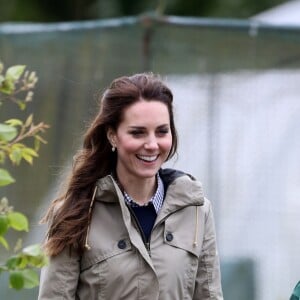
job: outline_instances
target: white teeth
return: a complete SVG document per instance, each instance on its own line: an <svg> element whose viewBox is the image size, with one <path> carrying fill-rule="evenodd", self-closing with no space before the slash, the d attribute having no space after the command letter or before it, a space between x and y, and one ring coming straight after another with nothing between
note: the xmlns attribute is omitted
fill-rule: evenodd
<svg viewBox="0 0 300 300"><path fill-rule="evenodd" d="M151 162L156 160L158 156L157 155L153 156L149 156L137 155L138 158L148 162Z"/></svg>

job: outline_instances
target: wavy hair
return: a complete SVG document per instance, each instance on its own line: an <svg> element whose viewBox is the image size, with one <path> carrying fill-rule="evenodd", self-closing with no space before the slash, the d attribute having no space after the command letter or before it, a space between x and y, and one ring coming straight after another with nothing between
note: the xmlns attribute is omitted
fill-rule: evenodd
<svg viewBox="0 0 300 300"><path fill-rule="evenodd" d="M54 256L58 254L67 247L74 249L80 253L84 252L85 238L89 221L89 208L94 187L97 180L113 172L116 167L117 153L111 151L111 146L107 136L107 130L110 128L117 130L118 126L122 120L124 109L140 100L151 101L159 101L167 105L170 118L170 128L172 136L172 146L169 154L167 160L171 158L176 152L178 143L177 134L174 122L173 107L173 95L171 91L162 81L159 77L150 73L142 73L127 77L125 76L115 79L111 84L104 92L101 99L99 112L91 123L84 136L83 145L75 157L75 163L67 181L64 190L59 197L52 202L42 222L49 222L49 227L44 246L46 253L50 256Z"/></svg>

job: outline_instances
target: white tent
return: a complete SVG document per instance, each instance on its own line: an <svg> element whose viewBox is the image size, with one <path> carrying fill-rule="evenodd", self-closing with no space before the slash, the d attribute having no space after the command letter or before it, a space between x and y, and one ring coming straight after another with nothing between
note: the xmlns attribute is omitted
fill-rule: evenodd
<svg viewBox="0 0 300 300"><path fill-rule="evenodd" d="M261 23L269 25L284 26L299 26L300 24L300 0L292 0L268 10L258 14L252 17L251 20L257 21Z"/></svg>
<svg viewBox="0 0 300 300"><path fill-rule="evenodd" d="M299 200L300 164L300 140L298 136L300 128L300 103L299 99L300 89L300 73L296 70L265 70L260 72L242 71L217 75L214 79L218 92L210 96L211 75L168 76L169 84L174 92L176 115L180 139L179 156L174 166L191 173L202 181L207 195L212 201L216 218L220 255L225 260L232 258L249 258L255 261L257 300L287 299L299 277L300 262L298 257L300 249L300 230L298 226L300 204ZM214 120L211 119L211 102L213 98ZM213 176L213 185L208 179ZM210 135L213 140L209 143Z"/></svg>
<svg viewBox="0 0 300 300"><path fill-rule="evenodd" d="M298 223L300 206L299 198L300 192L299 184L300 180L300 141L298 136L300 129L300 103L299 99L300 89L300 74L298 69L267 69L263 70L242 70L230 73L220 73L212 79L209 74L182 76L169 76L169 82L174 92L178 126L181 139L179 154L175 166L191 173L203 181L204 187L213 203L216 219L220 254L225 260L234 257L249 257L255 261L256 269L257 300L288 299L294 286L299 279L300 265L298 255L300 248ZM300 0L293 0L254 16L250 19L254 24L280 27L300 27ZM212 105L215 115L212 121L211 114ZM213 176L214 184L210 183L209 176ZM213 162L208 158L212 152ZM210 87L213 81L215 88ZM206 144L211 139L211 145Z"/></svg>

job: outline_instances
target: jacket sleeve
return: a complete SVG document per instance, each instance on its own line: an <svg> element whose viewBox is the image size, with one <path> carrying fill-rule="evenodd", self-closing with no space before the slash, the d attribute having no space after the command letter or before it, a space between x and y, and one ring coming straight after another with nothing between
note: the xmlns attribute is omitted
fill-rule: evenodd
<svg viewBox="0 0 300 300"><path fill-rule="evenodd" d="M59 300L75 300L78 281L80 270L80 259L78 255L73 252L75 251L70 252L69 249L66 249L56 256L50 258L49 263L46 267L42 268L40 280L40 284L38 300Z"/></svg>
<svg viewBox="0 0 300 300"><path fill-rule="evenodd" d="M193 300L223 300L223 297L221 283L221 278L219 260L216 243L216 238L214 221L213 214L210 202L208 200L204 200L208 202L208 208L206 216L205 225L205 230L203 244L201 253L199 258L197 275Z"/></svg>

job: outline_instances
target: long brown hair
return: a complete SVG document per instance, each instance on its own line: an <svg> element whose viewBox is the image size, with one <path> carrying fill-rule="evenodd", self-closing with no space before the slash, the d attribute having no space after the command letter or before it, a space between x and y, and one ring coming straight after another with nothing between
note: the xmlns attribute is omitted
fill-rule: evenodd
<svg viewBox="0 0 300 300"><path fill-rule="evenodd" d="M172 135L172 146L169 154L168 159L172 157L176 152L177 148L177 135L174 122L173 109L173 95L170 89L163 83L159 77L148 73L134 75L129 77L122 77L115 79L104 93L101 99L99 112L94 119L85 134L82 149L77 152L75 162L64 191L61 196L53 201L45 217L42 221L50 223L46 241L44 247L48 255L53 256L59 254L65 247L69 246L81 253L83 253L89 217L88 212L94 186L97 179L106 176L116 169L117 153L111 151L111 146L107 138L107 131L109 127L117 131L118 126L122 120L123 112L125 108L142 99L148 101L152 100L162 102L166 104L168 108L170 119L170 127Z"/></svg>

